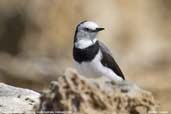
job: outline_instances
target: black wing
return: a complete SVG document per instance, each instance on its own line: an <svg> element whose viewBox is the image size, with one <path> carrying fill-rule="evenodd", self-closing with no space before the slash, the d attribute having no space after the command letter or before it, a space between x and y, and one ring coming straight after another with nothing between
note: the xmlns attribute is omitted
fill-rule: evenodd
<svg viewBox="0 0 171 114"><path fill-rule="evenodd" d="M121 70L116 62L112 56L110 51L108 49L102 42L99 42L99 44L103 57L101 61L103 65L113 70L113 72L117 74L119 76L124 80L125 78Z"/></svg>

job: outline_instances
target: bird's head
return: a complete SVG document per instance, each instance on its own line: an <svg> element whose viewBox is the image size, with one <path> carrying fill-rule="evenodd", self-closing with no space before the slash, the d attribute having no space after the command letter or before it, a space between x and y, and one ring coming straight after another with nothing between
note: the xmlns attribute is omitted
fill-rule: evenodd
<svg viewBox="0 0 171 114"><path fill-rule="evenodd" d="M96 36L98 32L104 30L104 28L99 27L95 22L91 21L84 21L79 24L77 26L75 34L75 39L74 40L75 42L81 40L91 40L92 41L96 39Z"/></svg>

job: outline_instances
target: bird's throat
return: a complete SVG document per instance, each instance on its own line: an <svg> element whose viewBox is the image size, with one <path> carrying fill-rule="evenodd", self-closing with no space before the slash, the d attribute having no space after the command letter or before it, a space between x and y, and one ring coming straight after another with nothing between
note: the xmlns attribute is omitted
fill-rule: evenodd
<svg viewBox="0 0 171 114"><path fill-rule="evenodd" d="M96 43L97 39L89 40L91 39L83 39L81 40L80 40L76 42L74 43L76 44L74 44L76 48L83 49L88 47Z"/></svg>

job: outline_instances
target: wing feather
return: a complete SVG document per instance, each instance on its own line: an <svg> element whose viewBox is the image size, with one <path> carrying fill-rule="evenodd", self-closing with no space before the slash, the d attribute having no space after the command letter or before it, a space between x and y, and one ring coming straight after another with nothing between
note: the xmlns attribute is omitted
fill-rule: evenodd
<svg viewBox="0 0 171 114"><path fill-rule="evenodd" d="M115 73L123 79L125 79L123 74L120 68L119 67L119 66L116 62L112 56L111 52L109 50L103 43L99 41L99 44L103 57L101 61L104 66L108 67L113 70L114 74Z"/></svg>

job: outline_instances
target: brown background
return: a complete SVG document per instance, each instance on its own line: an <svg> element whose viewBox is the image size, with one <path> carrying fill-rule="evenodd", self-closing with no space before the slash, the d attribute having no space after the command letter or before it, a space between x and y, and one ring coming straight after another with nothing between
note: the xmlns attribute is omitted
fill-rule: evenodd
<svg viewBox="0 0 171 114"><path fill-rule="evenodd" d="M98 36L100 40L104 42L109 47L118 63L126 76L126 79L138 84L141 87L153 92L154 96L158 99L162 107L162 109L171 112L170 105L171 107L171 85L170 87L171 79L171 12L171 0L83 0L37 0L1 0L0 3L0 81L13 85L39 90L45 88L50 80L55 80L56 76L62 74L67 67L73 67L72 58L72 54L73 38L76 25L83 20L92 20L98 23L100 26L105 27L105 31L101 32Z"/></svg>

